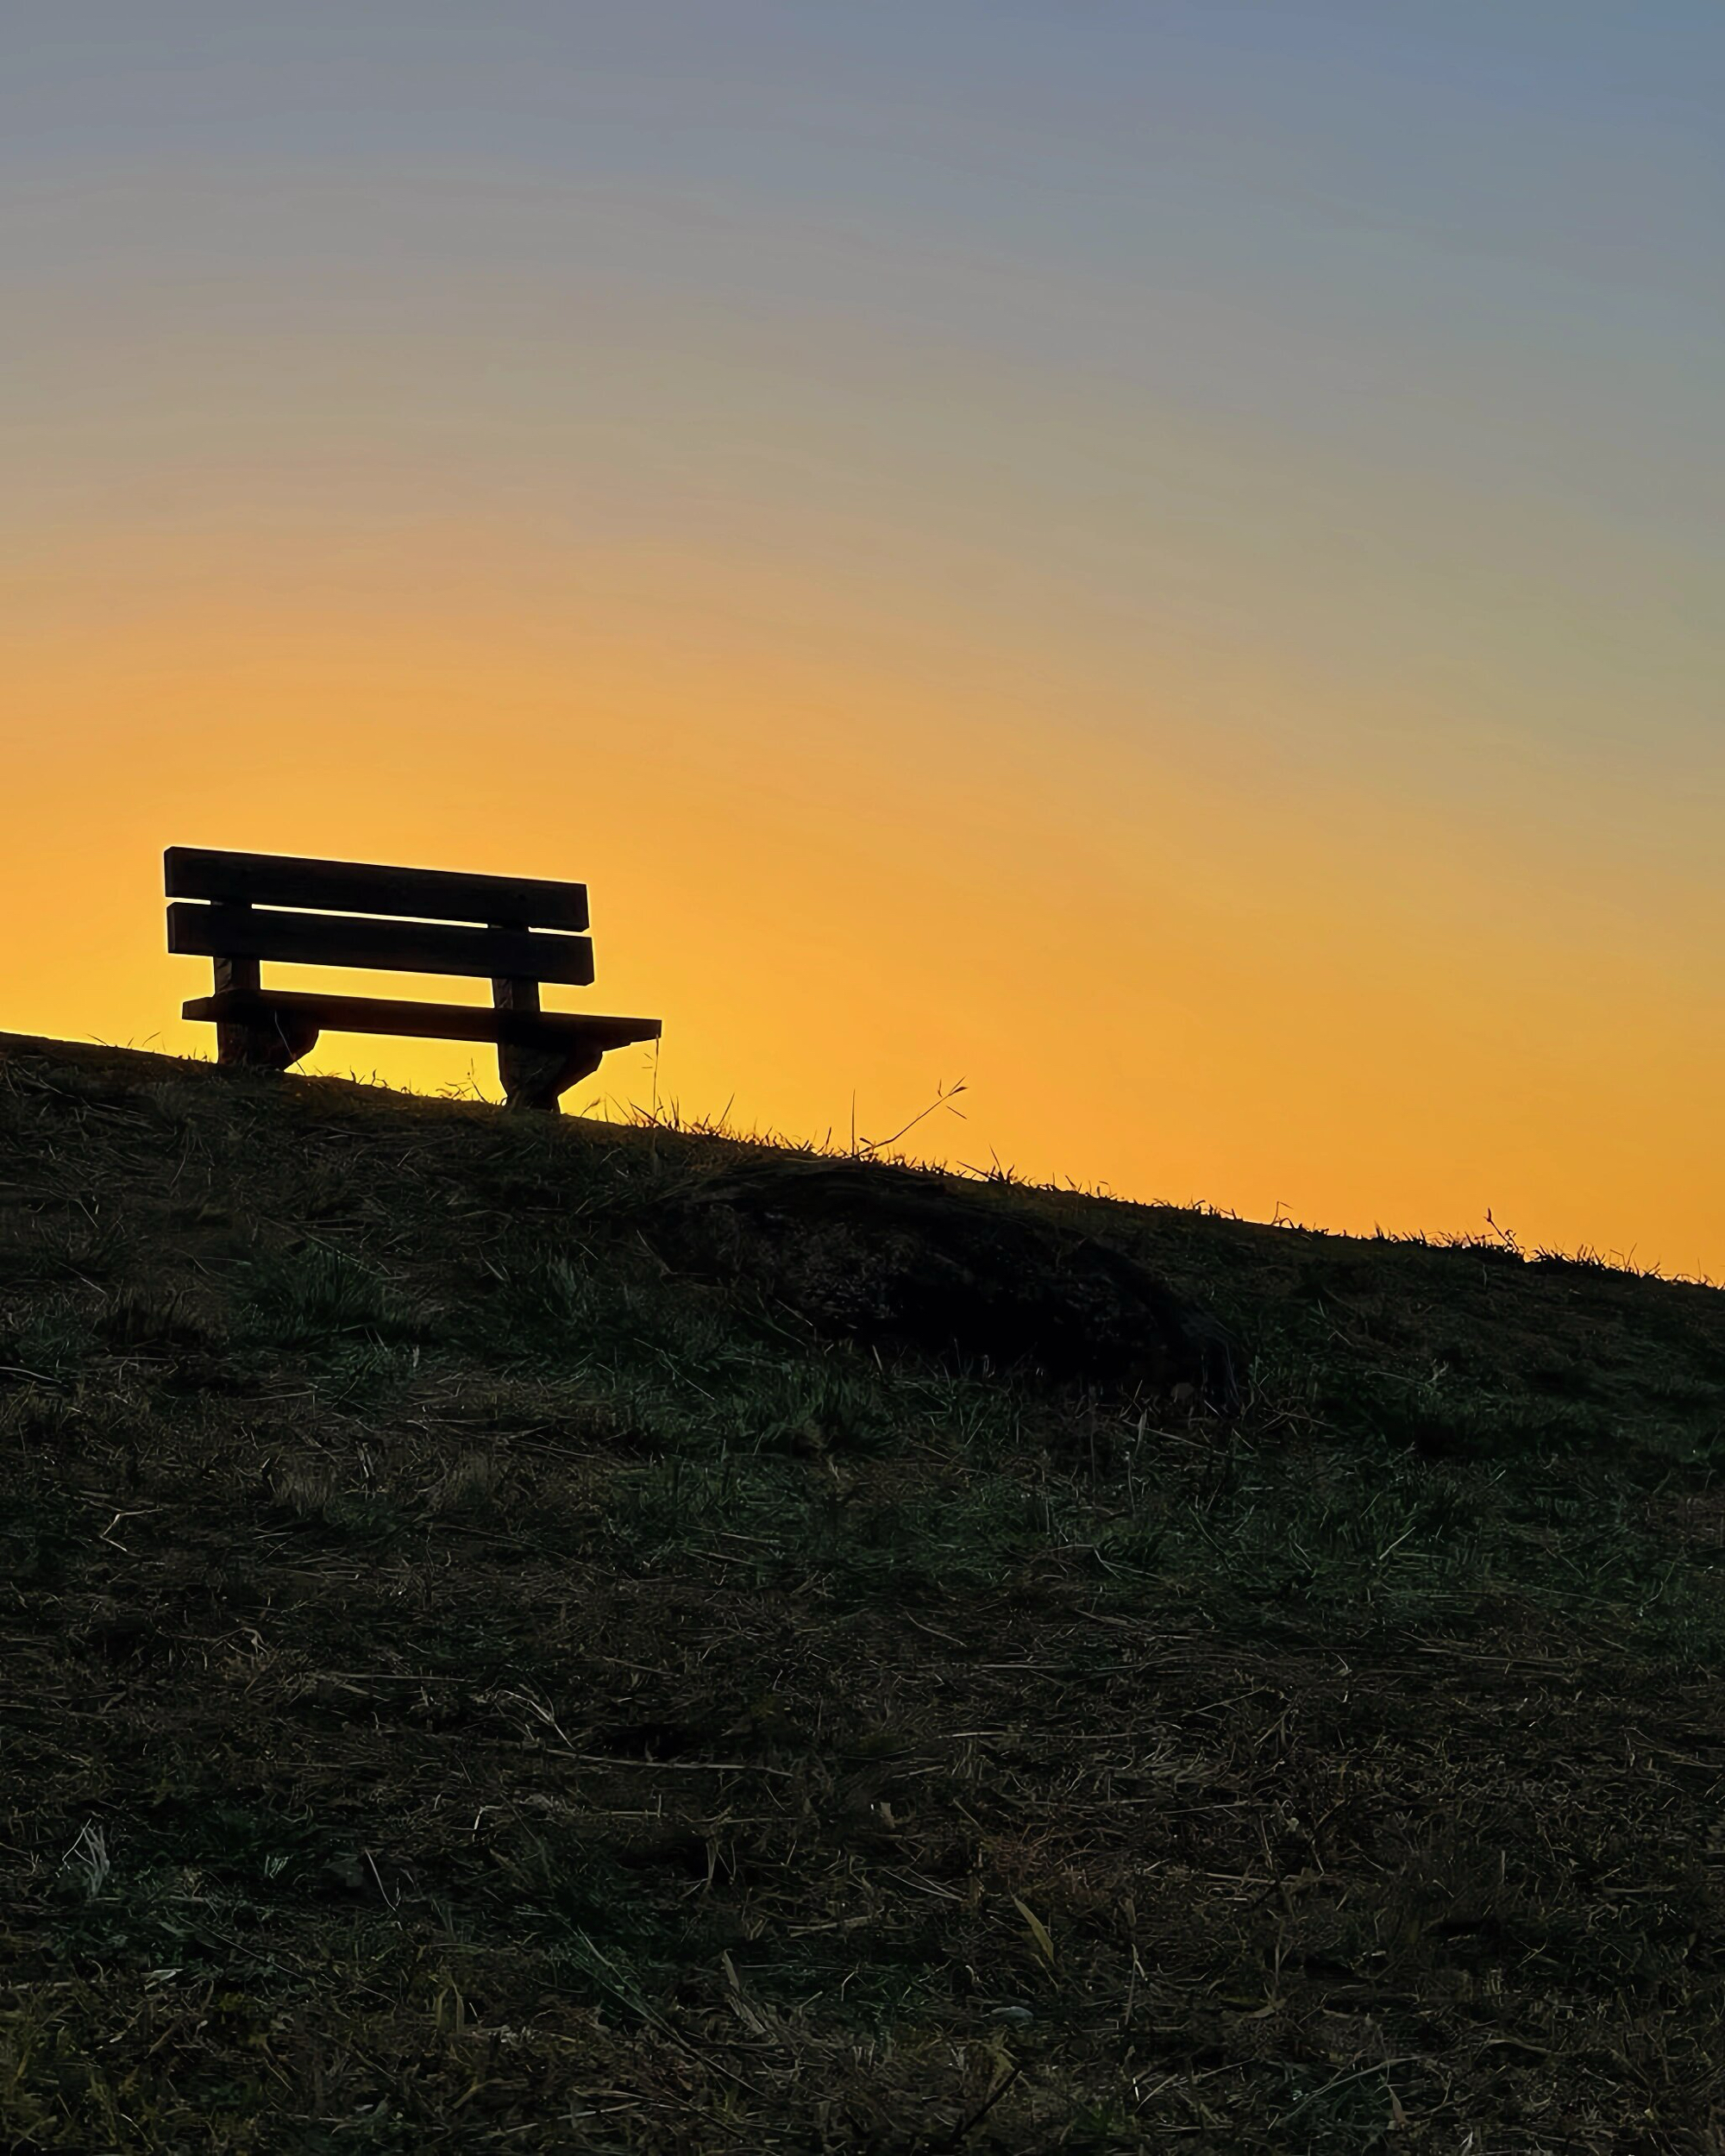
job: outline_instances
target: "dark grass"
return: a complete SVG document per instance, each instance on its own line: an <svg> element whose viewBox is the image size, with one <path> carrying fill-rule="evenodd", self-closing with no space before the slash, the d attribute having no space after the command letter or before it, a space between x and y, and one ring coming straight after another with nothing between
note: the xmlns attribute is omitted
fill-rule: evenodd
<svg viewBox="0 0 1725 2156"><path fill-rule="evenodd" d="M750 1148L712 1137L526 1119L320 1081L254 1081L166 1058L10 1040L0 1081L0 2146L81 2151L753 2150L1694 2151L1725 2150L1725 1298L1712 1288L1480 1247L1360 1240L1001 1186L985 1202L1053 1213L1139 1257L1232 1327L1245 1348L1245 1406L1234 1420L824 1343L757 1298L667 1272L653 1221Z"/></svg>

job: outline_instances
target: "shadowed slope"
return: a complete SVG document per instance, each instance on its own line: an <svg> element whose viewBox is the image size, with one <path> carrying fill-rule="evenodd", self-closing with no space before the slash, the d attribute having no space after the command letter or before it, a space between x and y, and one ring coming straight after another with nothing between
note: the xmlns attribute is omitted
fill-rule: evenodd
<svg viewBox="0 0 1725 2156"><path fill-rule="evenodd" d="M926 1351L957 1368L992 1369L1202 1401L1226 1413L1239 1404L1234 1349L1223 1328L1170 1291L1143 1263L1072 1226L991 1200L989 1194L952 1179L883 1163L789 1156L726 1169L707 1179L687 1203L666 1208L655 1243L685 1269L724 1280L806 1319L819 1336Z"/></svg>
<svg viewBox="0 0 1725 2156"><path fill-rule="evenodd" d="M1716 1290L1480 1249L1357 1241L651 1130L537 1122L318 1080L254 1081L158 1056L0 1040L0 2141L69 2150L1712 2150L1725 2114L1724 1718L1725 1299ZM1225 1344L1237 1412L1204 1404Z"/></svg>

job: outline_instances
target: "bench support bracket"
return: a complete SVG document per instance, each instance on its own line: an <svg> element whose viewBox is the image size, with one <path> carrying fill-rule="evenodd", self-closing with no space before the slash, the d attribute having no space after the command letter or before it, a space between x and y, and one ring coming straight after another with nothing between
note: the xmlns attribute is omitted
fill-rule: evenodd
<svg viewBox="0 0 1725 2156"><path fill-rule="evenodd" d="M217 1064L285 1070L310 1052L319 1037L319 1029L314 1023L284 1013L270 1023L258 1025L217 1022Z"/></svg>
<svg viewBox="0 0 1725 2156"><path fill-rule="evenodd" d="M604 1052L582 1045L545 1045L504 1041L498 1047L499 1072L507 1106L560 1113L560 1094L598 1069ZM538 1015L541 1011L540 985L536 980L499 976L492 980L493 1007L499 1012ZM515 928L516 923L492 923L493 928Z"/></svg>
<svg viewBox="0 0 1725 2156"><path fill-rule="evenodd" d="M319 1028L315 1021L296 1013L273 1012L258 1022L219 1021L216 1027L218 1065L285 1070L308 1053L318 1039ZM255 958L218 955L213 962L215 993L234 991L257 993L260 987L260 963ZM235 910L251 911L248 905Z"/></svg>
<svg viewBox="0 0 1725 2156"><path fill-rule="evenodd" d="M504 1043L499 1045L499 1070L507 1107L559 1112L561 1094L599 1070L604 1051L586 1047L547 1049Z"/></svg>

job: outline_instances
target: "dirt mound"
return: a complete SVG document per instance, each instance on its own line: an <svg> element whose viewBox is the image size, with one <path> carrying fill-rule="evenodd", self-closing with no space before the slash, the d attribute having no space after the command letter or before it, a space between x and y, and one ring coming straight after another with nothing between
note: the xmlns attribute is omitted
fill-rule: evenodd
<svg viewBox="0 0 1725 2156"><path fill-rule="evenodd" d="M1124 1252L948 1178L879 1163L815 1159L750 1166L713 1176L651 1238L675 1269L751 1284L770 1302L794 1313L823 1336L921 1350L959 1367L1030 1370L1057 1380L1196 1398L1221 1412L1239 1405L1238 1351L1225 1329Z"/></svg>

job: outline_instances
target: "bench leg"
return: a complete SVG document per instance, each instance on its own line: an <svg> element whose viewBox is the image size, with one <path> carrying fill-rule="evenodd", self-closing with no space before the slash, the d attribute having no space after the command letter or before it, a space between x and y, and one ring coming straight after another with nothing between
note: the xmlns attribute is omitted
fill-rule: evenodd
<svg viewBox="0 0 1725 2156"><path fill-rule="evenodd" d="M604 1050L586 1049L549 1050L505 1043L499 1045L499 1069L508 1108L560 1112L560 1094L598 1070Z"/></svg>
<svg viewBox="0 0 1725 2156"><path fill-rule="evenodd" d="M253 1023L216 1022L218 1065L284 1070L309 1053L318 1038L319 1028L315 1021L277 1012ZM213 961L213 988L217 994L235 991L256 993L260 987L260 963L255 958L217 956Z"/></svg>
<svg viewBox="0 0 1725 2156"><path fill-rule="evenodd" d="M319 1037L319 1027L310 1020L279 1014L267 1024L239 1024L217 1022L217 1063L225 1066L285 1070L309 1053Z"/></svg>

